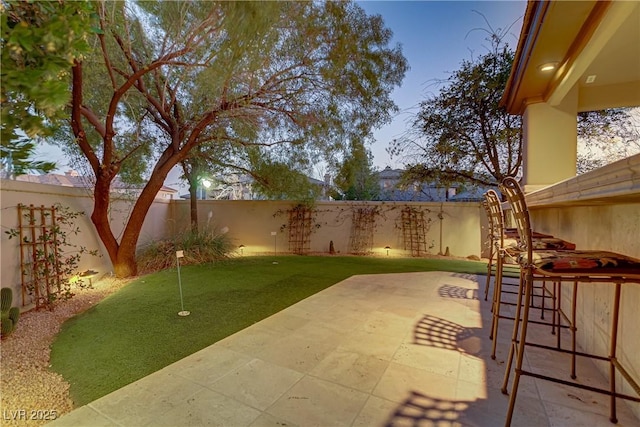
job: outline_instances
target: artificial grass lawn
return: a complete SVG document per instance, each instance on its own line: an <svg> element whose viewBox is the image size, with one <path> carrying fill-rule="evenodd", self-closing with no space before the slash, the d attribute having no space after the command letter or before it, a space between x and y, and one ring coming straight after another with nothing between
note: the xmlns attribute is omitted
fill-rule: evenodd
<svg viewBox="0 0 640 427"><path fill-rule="evenodd" d="M63 376L71 385L70 394L76 406L84 405L214 343L299 301L352 275L440 270L486 275L486 263L470 261L410 258L324 257L283 256L279 257L246 257L205 265L181 267L184 308L192 313L187 317L181 317L176 314L181 310L176 269L167 270L141 277L103 300L90 309L66 322L52 345L51 358L52 369Z"/></svg>

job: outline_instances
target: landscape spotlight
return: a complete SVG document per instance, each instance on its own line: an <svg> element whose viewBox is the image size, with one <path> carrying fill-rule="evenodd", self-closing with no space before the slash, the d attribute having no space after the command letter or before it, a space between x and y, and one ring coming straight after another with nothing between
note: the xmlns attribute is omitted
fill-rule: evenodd
<svg viewBox="0 0 640 427"><path fill-rule="evenodd" d="M97 271L91 270L87 270L78 275L82 278L87 278L89 281L89 286L92 286L92 278L96 276L98 273Z"/></svg>

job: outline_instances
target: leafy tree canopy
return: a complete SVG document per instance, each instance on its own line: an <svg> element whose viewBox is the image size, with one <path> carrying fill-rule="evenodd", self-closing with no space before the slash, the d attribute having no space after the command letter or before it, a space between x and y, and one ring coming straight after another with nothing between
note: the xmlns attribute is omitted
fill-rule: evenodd
<svg viewBox="0 0 640 427"><path fill-rule="evenodd" d="M219 163L250 170L255 166L277 173L279 165L310 167L315 160L346 149L345 142L355 138L371 139L371 130L388 121L397 108L389 96L393 88L402 82L407 65L399 46L390 47L391 34L379 16L369 16L354 2L97 2L98 29L90 41L93 50L91 56L75 62L71 71L71 135L66 142L83 158L95 176L93 221L119 276L135 274L135 249L144 217L171 168L188 158L197 146ZM138 170L147 175L147 182L136 202L120 240L113 235L108 221L109 187L115 176L140 165L147 166ZM252 161L253 151L257 147L263 162Z"/></svg>
<svg viewBox="0 0 640 427"><path fill-rule="evenodd" d="M88 2L67 3L54 1L29 2L7 0L0 3L0 20L2 35L2 69L0 82L1 92L0 99L2 103L0 130L1 150L3 162L11 165L13 173L19 174L31 171L47 172L55 168L54 162L31 161L35 148L34 138L49 135L61 119L68 118L67 108L70 99L69 84L70 70L74 60L91 52L88 40L92 19L92 8Z"/></svg>
<svg viewBox="0 0 640 427"><path fill-rule="evenodd" d="M401 138L393 142L389 150L391 154L406 159L407 171L403 177L404 184L415 182L434 182L446 186L456 183L464 183L480 185L497 185L505 176L516 176L522 165L523 138L521 117L508 114L499 104L508 80L515 52L502 42L503 35L492 32L490 37L491 49L485 54L471 60L462 61L460 69L451 74L437 94L429 97L421 103L410 130ZM584 142L589 150L611 149L616 141L621 142L623 149L617 152L622 155L627 152L627 148L638 150L638 126L634 125L629 108L578 113L578 139ZM603 165L601 160L589 154L581 154L578 160L578 173Z"/></svg>
<svg viewBox="0 0 640 427"><path fill-rule="evenodd" d="M370 153L361 142L356 142L352 144L351 151L345 157L339 166L337 174L334 181L335 185L340 192L334 196L337 199L350 200L376 200L379 196L379 185L376 171L372 167L372 158Z"/></svg>
<svg viewBox="0 0 640 427"><path fill-rule="evenodd" d="M501 40L500 36L492 35L492 50L472 60L464 60L459 69L451 74L438 94L431 96L420 103L419 111L414 119L411 130L403 137L394 141L390 148L390 152L407 160L408 168L407 181L438 182L446 186L458 182L468 182L485 185L495 184L504 177L515 175L522 162L522 143L521 118L507 113L499 105L512 65L514 54Z"/></svg>
<svg viewBox="0 0 640 427"><path fill-rule="evenodd" d="M640 108L618 108L598 111L582 112L578 114L578 146L577 173L581 174L629 156L640 152Z"/></svg>

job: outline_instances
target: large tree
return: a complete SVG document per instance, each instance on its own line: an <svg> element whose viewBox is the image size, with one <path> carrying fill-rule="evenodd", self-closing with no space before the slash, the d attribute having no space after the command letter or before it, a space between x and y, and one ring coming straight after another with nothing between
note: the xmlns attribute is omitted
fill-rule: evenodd
<svg viewBox="0 0 640 427"><path fill-rule="evenodd" d="M445 185L458 182L466 182L484 185L493 185L507 176L515 176L522 163L522 145L521 118L507 113L499 104L511 70L514 54L508 46L503 44L499 36L493 35L491 51L474 59L462 61L460 69L452 73L438 93L421 102L410 131L404 136L394 141L390 148L392 154L398 155L407 160L408 172L406 177L407 181L438 182Z"/></svg>
<svg viewBox="0 0 640 427"><path fill-rule="evenodd" d="M391 34L379 16L367 16L359 6L351 2L97 2L98 29L93 40L95 53L84 60L76 60L72 68L71 127L75 145L95 175L94 206L91 218L113 264L117 277L136 275L135 249L144 218L170 170L199 146L241 153L256 145L269 158L281 162L293 159L300 164L311 162L315 156L342 149L352 135L370 135L371 129L387 121L396 107L390 98L391 90L401 82L407 67L399 46L389 47ZM146 183L136 202L120 239L113 234L109 223L110 185L119 173L141 164L150 166ZM241 168L251 168L251 155L238 156Z"/></svg>

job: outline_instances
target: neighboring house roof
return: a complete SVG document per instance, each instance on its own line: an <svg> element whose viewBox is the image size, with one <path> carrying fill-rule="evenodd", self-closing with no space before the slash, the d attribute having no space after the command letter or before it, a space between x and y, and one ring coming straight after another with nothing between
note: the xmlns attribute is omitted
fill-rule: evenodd
<svg viewBox="0 0 640 427"><path fill-rule="evenodd" d="M166 186L163 185L160 190L160 191L169 193L174 194L176 194L178 191L170 187Z"/></svg>
<svg viewBox="0 0 640 427"><path fill-rule="evenodd" d="M72 187L88 187L91 185L91 181L84 177L77 175L67 174L63 175L57 174L44 174L42 175L20 175L16 177L16 181L23 181L35 183Z"/></svg>
<svg viewBox="0 0 640 427"><path fill-rule="evenodd" d="M316 179L311 177L307 177L309 183L314 185L321 186L321 187L326 185L326 183L324 181Z"/></svg>
<svg viewBox="0 0 640 427"><path fill-rule="evenodd" d="M20 175L16 177L16 181L22 181L36 183L69 187L88 188L93 185L93 179L89 177L79 175L76 171L69 171L64 174ZM143 187L124 183L117 177L112 183L111 188L117 190L140 190ZM171 195L177 193L177 190L163 185L158 194L162 193Z"/></svg>
<svg viewBox="0 0 640 427"><path fill-rule="evenodd" d="M446 201L469 202L482 201L484 192L488 189L481 187L472 187L460 193L456 193L456 187L447 188L440 186L427 183L415 184L402 189L397 186L405 170L399 169L393 169L387 167L378 173L381 191L380 196L380 200L398 201L417 201L421 202L438 201Z"/></svg>
<svg viewBox="0 0 640 427"><path fill-rule="evenodd" d="M401 190L403 189L382 190L379 199L389 201L414 201L423 202L442 201L446 200L446 190L443 188L426 187L420 190L410 189Z"/></svg>
<svg viewBox="0 0 640 427"><path fill-rule="evenodd" d="M485 188L476 187L471 189L458 193L454 195L449 198L450 201L463 202L471 202L482 201L484 197L484 193L488 190Z"/></svg>
<svg viewBox="0 0 640 427"><path fill-rule="evenodd" d="M640 50L637 45L640 38L640 1L529 1L527 7L512 70L501 102L511 114L522 114L528 105L542 102L557 105L576 89L577 111L591 111L617 107L627 107L640 105ZM545 64L556 66L546 72L542 69Z"/></svg>
<svg viewBox="0 0 640 427"><path fill-rule="evenodd" d="M377 174L380 190L379 199L390 201L420 201L424 202L433 201L443 201L447 199L447 189L439 186L434 186L426 183L411 185L401 189L398 185L405 171L401 169L393 169L388 166Z"/></svg>
<svg viewBox="0 0 640 427"><path fill-rule="evenodd" d="M401 176L404 171L401 169L391 169L388 165L386 168L379 172L378 173L378 178L381 179L400 179Z"/></svg>

